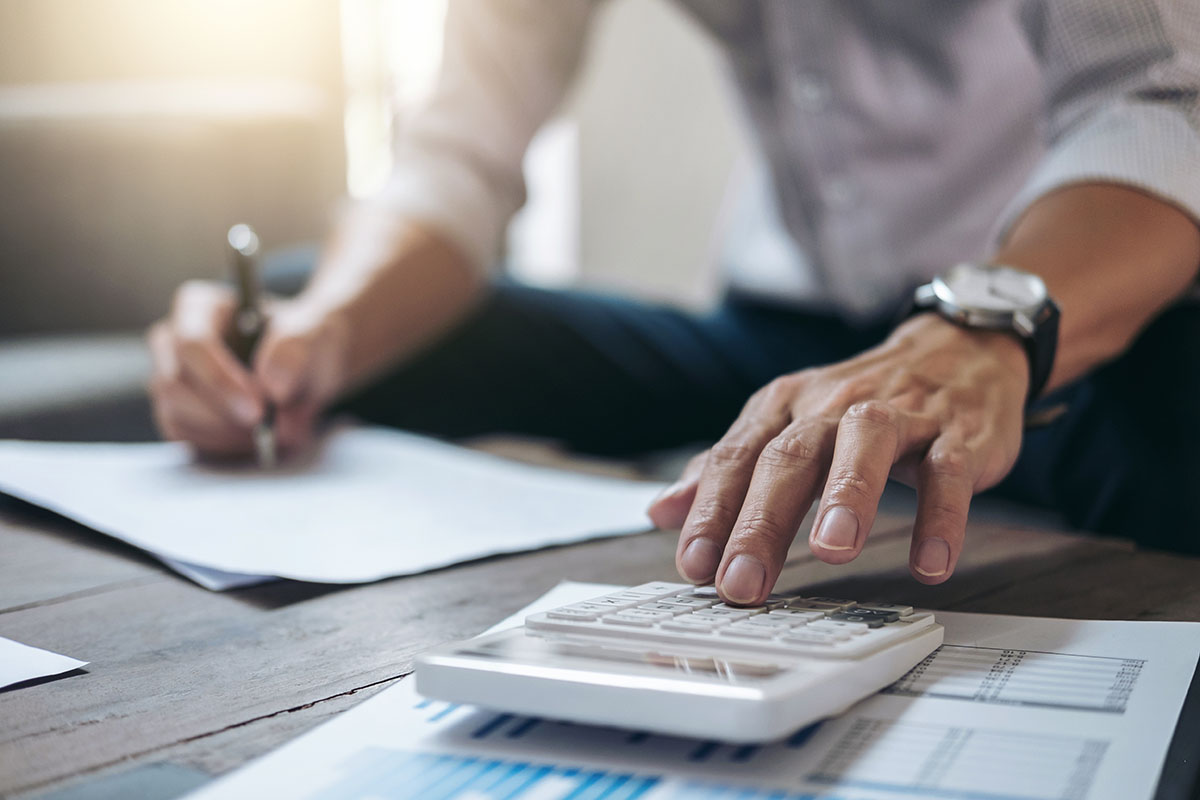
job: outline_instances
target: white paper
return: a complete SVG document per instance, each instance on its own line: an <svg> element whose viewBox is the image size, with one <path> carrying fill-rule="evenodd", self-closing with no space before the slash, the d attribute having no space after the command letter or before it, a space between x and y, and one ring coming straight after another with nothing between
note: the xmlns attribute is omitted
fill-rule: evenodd
<svg viewBox="0 0 1200 800"><path fill-rule="evenodd" d="M0 636L0 688L27 681L61 674L86 665L88 662L82 661L42 649L23 644Z"/></svg>
<svg viewBox="0 0 1200 800"><path fill-rule="evenodd" d="M783 742L761 747L665 737L524 718L420 699L409 678L263 758L191 795L196 800L214 800L273 795L315 800L368 797L477 800L502 797L541 800L552 798L673 800L679 798L894 800L965 797L974 800L1139 800L1151 797L1200 651L1199 623L1075 621L937 612L946 629L946 645L895 686ZM518 624L527 613L585 599L616 587L566 583L501 625Z"/></svg>
<svg viewBox="0 0 1200 800"><path fill-rule="evenodd" d="M419 572L485 556L650 529L645 510L662 485L578 474L523 464L409 434L378 428L340 428L331 433L307 460L265 472L253 466L216 466L193 463L183 446L170 443L130 444L73 444L0 441L0 490L58 513L144 549L206 586L218 588L257 582L265 575L328 583L353 583Z"/></svg>
<svg viewBox="0 0 1200 800"><path fill-rule="evenodd" d="M255 575L223 571L181 561L157 554L153 554L165 565L210 591L222 591L250 586L276 580L278 576L264 575Z"/></svg>

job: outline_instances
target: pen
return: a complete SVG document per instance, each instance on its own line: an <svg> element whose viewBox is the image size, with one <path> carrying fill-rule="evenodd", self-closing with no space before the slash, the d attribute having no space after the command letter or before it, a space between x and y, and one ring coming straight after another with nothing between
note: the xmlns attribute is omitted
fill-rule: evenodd
<svg viewBox="0 0 1200 800"><path fill-rule="evenodd" d="M259 239L250 225L238 224L230 228L226 239L231 249L234 275L238 296L230 345L237 357L249 368L252 364L253 354L266 327L267 319L261 307L256 256L259 248ZM277 460L273 405L268 402L262 419L253 430L253 439L259 467L274 468Z"/></svg>

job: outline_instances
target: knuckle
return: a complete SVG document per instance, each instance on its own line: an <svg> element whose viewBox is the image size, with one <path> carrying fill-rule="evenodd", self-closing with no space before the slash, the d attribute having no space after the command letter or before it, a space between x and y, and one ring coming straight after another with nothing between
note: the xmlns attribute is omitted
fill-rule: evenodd
<svg viewBox="0 0 1200 800"><path fill-rule="evenodd" d="M212 297L215 287L209 282L197 279L190 279L183 282L176 291L174 297L174 307L178 309L202 302Z"/></svg>
<svg viewBox="0 0 1200 800"><path fill-rule="evenodd" d="M866 501L873 497L871 482L857 470L845 470L831 476L828 482L827 494L831 500L844 501Z"/></svg>
<svg viewBox="0 0 1200 800"><path fill-rule="evenodd" d="M867 400L853 403L847 409L844 418L851 422L863 423L880 427L895 427L899 423L900 413L898 409L888 403L878 400Z"/></svg>
<svg viewBox="0 0 1200 800"><path fill-rule="evenodd" d="M716 443L710 450L708 454L708 462L712 464L723 465L741 464L755 460L759 453L758 448L751 442L741 438L731 438L727 437Z"/></svg>
<svg viewBox="0 0 1200 800"><path fill-rule="evenodd" d="M763 450L760 459L769 465L792 468L809 464L818 458L820 449L808 436L792 433L784 433L771 440Z"/></svg>
<svg viewBox="0 0 1200 800"><path fill-rule="evenodd" d="M732 539L736 547L741 547L750 542L766 543L767 545L775 547L787 545L796 534L796 530L784 524L775 516L763 510L758 510L752 513L744 515L738 523L737 530Z"/></svg>
<svg viewBox="0 0 1200 800"><path fill-rule="evenodd" d="M958 448L934 448L927 455L925 461L930 472L937 477L946 478L965 478L970 474L971 464L970 456L965 450Z"/></svg>
<svg viewBox="0 0 1200 800"><path fill-rule="evenodd" d="M860 379L849 378L838 382L829 394L829 401L834 407L844 409L856 404L861 400L864 395L869 393L873 388Z"/></svg>
<svg viewBox="0 0 1200 800"><path fill-rule="evenodd" d="M740 509L734 505L721 498L709 498L698 502L693 505L689 519L694 529L704 530L716 527L724 527L723 533L728 532L729 527Z"/></svg>

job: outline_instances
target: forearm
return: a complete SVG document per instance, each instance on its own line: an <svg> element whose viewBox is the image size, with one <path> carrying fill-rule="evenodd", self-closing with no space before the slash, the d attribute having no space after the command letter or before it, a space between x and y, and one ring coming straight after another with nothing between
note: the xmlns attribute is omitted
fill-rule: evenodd
<svg viewBox="0 0 1200 800"><path fill-rule="evenodd" d="M1188 215L1166 202L1130 188L1113 184L1093 183L1068 187L1043 197L1026 211L992 259L996 263L1008 264L1040 275L1062 310L1059 342L1054 368L1047 389L1063 386L1123 352L1159 311L1181 296L1200 270L1200 229Z"/></svg>
<svg viewBox="0 0 1200 800"><path fill-rule="evenodd" d="M366 205L350 211L336 228L326 246L312 281L296 302L314 314L338 316L347 334L344 388L360 384L392 364L407 357L462 318L479 299L485 282L465 257L447 238L425 227Z"/></svg>

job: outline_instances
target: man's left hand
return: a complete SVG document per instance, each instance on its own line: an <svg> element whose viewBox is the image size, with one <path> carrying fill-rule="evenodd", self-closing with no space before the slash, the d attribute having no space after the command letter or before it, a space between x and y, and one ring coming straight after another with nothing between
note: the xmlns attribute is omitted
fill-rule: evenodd
<svg viewBox="0 0 1200 800"><path fill-rule="evenodd" d="M1011 334L963 329L930 312L905 321L884 343L845 362L779 377L754 395L722 439L690 463L681 480L655 500L649 515L660 528L682 527L676 558L679 574L696 583L714 581L724 599L740 604L760 603L773 588L790 545L814 500L821 500L809 544L816 557L833 565L849 562L862 551L889 476L918 489L918 507L910 552L910 568L917 581L936 584L950 577L963 545L968 507L973 494L997 484L1013 466L1020 448L1029 366L1021 343Z"/></svg>

